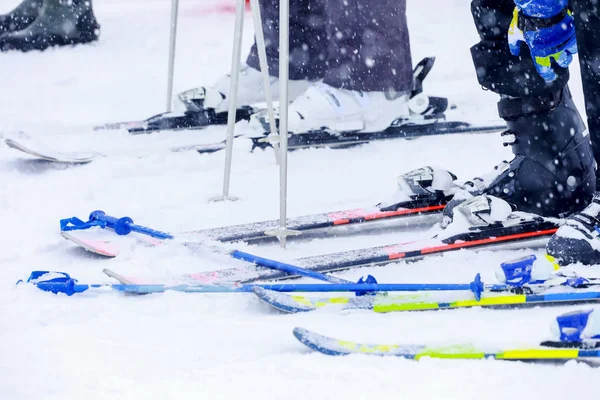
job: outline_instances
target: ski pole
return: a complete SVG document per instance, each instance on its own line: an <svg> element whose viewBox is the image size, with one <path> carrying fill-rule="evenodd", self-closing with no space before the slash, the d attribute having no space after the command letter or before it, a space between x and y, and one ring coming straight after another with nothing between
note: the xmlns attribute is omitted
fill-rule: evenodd
<svg viewBox="0 0 600 400"><path fill-rule="evenodd" d="M174 70L175 61L177 29L179 0L172 0L171 8L170 31L169 57L168 62L167 96L167 112L172 112L172 96L173 92Z"/></svg>
<svg viewBox="0 0 600 400"><path fill-rule="evenodd" d="M287 230L287 195L288 173L288 106L289 66L289 0L279 0L279 81L279 125L278 129L279 135L279 147L280 155L279 159L280 173L280 216L279 227L277 230L277 237L280 242L280 246L285 249L288 235L294 233Z"/></svg>
<svg viewBox="0 0 600 400"><path fill-rule="evenodd" d="M176 285L154 284L80 284L68 274L63 272L41 271L33 271L27 281L35 285L41 290L50 292L71 295L94 289L109 289L125 293L140 294L162 293L170 290L189 293L249 293L256 287L281 292L358 292L371 292L404 291L439 291L470 290L471 284L439 284L435 283L425 284L404 284L392 283L388 284L366 283L328 284L291 284L287 283L275 284L252 284L237 286L215 285L194 285L184 284ZM512 287L506 285L486 285L484 289L497 291L508 290Z"/></svg>
<svg viewBox="0 0 600 400"><path fill-rule="evenodd" d="M270 85L270 79L269 68L267 58L266 46L263 29L259 1L257 0L250 0L252 16L254 24L255 38L260 68L262 75L269 123L269 137L273 137L277 136L277 127L275 119L275 113ZM277 143L273 144L276 163L279 164L279 159L280 157Z"/></svg>
<svg viewBox="0 0 600 400"><path fill-rule="evenodd" d="M287 273L329 282L337 284L353 284L354 282L349 281L339 278L321 273L278 261L265 258L237 250L234 250L228 253L231 257L243 261L249 262L259 266L276 270Z"/></svg>
<svg viewBox="0 0 600 400"><path fill-rule="evenodd" d="M225 201L232 199L230 196L230 186L233 151L233 139L235 135L236 114L238 89L241 65L241 51L243 35L244 14L245 0L237 0L236 8L234 32L234 40L232 53L231 70L231 81L229 91L227 98L229 102L227 123L226 146L222 198L219 199Z"/></svg>

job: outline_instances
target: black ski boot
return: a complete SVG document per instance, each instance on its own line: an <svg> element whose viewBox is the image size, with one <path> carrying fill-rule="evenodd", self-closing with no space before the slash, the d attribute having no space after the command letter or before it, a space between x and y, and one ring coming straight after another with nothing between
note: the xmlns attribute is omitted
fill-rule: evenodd
<svg viewBox="0 0 600 400"><path fill-rule="evenodd" d="M547 245L547 253L555 258L560 265L566 265L574 263L581 263L587 265L596 265L600 264L600 194L596 193L593 200L583 211L571 215L550 240Z"/></svg>
<svg viewBox="0 0 600 400"><path fill-rule="evenodd" d="M31 25L17 32L10 33L0 36L0 50L19 50L23 51L42 50L52 46L61 46L92 42L98 39L100 28L92 11L92 0L45 0L39 15Z"/></svg>
<svg viewBox="0 0 600 400"><path fill-rule="evenodd" d="M499 103L500 116L506 120L509 129L502 134L506 146L510 145L515 155L512 161L503 163L497 166L492 174L466 182L463 186L469 194L465 195L458 193L445 210L448 223L452 218L452 209L471 195L485 194L501 198L510 204L515 211L521 211L547 217L563 217L582 209L591 202L595 188L595 165L589 139L583 136L585 126L574 104L568 88L566 87L548 99L504 98Z"/></svg>
<svg viewBox="0 0 600 400"><path fill-rule="evenodd" d="M515 157L511 162L500 169L500 173L484 192L499 197L514 205L517 210L549 217L563 217L581 209L591 202L595 189L595 164L589 138L583 136L585 126L574 104L569 89L566 87L547 99L502 99L499 103L500 116L506 120L508 130L502 133L504 144L512 147Z"/></svg>
<svg viewBox="0 0 600 400"><path fill-rule="evenodd" d="M25 0L8 14L0 15L0 35L7 33L18 31L24 29L32 23L38 16L44 0Z"/></svg>

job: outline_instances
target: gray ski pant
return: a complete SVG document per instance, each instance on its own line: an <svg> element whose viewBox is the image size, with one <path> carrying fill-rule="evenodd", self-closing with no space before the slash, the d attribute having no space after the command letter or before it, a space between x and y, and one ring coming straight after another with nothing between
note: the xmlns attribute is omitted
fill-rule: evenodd
<svg viewBox="0 0 600 400"><path fill-rule="evenodd" d="M325 83L335 87L351 90L405 92L411 91L413 87L412 64L406 16L406 0L290 0L290 60L289 75L291 80L310 79L323 79ZM278 76L279 28L279 0L260 0L260 4L268 58L270 76ZM256 47L254 43L246 62L253 68L260 69Z"/></svg>

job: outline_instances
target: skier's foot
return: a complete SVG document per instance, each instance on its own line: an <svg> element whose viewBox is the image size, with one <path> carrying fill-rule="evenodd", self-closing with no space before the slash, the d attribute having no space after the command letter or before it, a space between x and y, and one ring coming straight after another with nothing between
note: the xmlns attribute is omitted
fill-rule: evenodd
<svg viewBox="0 0 600 400"><path fill-rule="evenodd" d="M310 87L290 104L289 110L288 131L295 133L303 133L324 128L336 131L356 131L369 132L382 131L389 127L394 120L410 116L411 112L409 105L409 95L400 93L392 95L384 92L374 92L354 91L336 88L323 83L318 83Z"/></svg>
<svg viewBox="0 0 600 400"><path fill-rule="evenodd" d="M23 0L17 7L8 14L0 15L0 35L7 33L18 31L24 29L32 23L37 17L42 6L43 0Z"/></svg>
<svg viewBox="0 0 600 400"><path fill-rule="evenodd" d="M503 162L497 166L488 174L462 184L454 182L466 190L455 192L454 198L446 205L445 216L447 221L452 220L453 208L470 197L485 194L500 198L510 203L513 209L546 217L562 217L581 210L591 201L595 186L595 164L588 138L583 135L584 126L566 87L544 103L539 99L505 99L501 101L500 109L506 108L505 117L509 130L502 133L505 145L511 145L515 157L509 162ZM529 108L538 107L541 111L534 114L519 114L526 104Z"/></svg>
<svg viewBox="0 0 600 400"><path fill-rule="evenodd" d="M593 200L583 211L574 214L567 218L566 223L558 229L547 245L547 253L556 258L561 265L567 265L573 263L580 263L588 265L600 264L600 193L596 193Z"/></svg>
<svg viewBox="0 0 600 400"><path fill-rule="evenodd" d="M0 50L19 50L23 51L42 50L52 46L58 46L71 45L91 42L98 39L100 28L92 11L92 0L45 0L37 18L27 28L0 36Z"/></svg>
<svg viewBox="0 0 600 400"><path fill-rule="evenodd" d="M188 90L179 94L179 98L188 111L199 111L205 109L213 109L216 113L227 112L229 107L228 96L231 83L231 75L227 74L221 78L211 87L201 87ZM237 108L244 106L251 106L258 103L264 103L266 99L265 97L263 81L261 72L245 64L241 67L236 104ZM290 101L294 99L311 85L311 81L299 80L289 80L288 93ZM279 97L279 81L277 77L270 77L270 87L273 101L278 101Z"/></svg>

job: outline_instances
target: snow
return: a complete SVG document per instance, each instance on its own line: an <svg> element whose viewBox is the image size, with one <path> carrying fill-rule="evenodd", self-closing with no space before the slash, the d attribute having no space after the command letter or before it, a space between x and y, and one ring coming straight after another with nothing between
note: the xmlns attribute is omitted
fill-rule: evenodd
<svg viewBox="0 0 600 400"><path fill-rule="evenodd" d="M600 371L582 363L535 364L483 361L404 360L360 357L332 358L310 353L291 336L293 327L302 326L323 334L355 341L418 344L532 345L548 336L551 319L573 307L524 310L470 310L388 314L320 312L286 316L271 311L249 294L187 295L179 292L133 298L115 294L55 296L15 282L35 270L65 271L83 282L111 282L100 270L107 267L121 274L152 280L169 279L182 274L235 266L237 262L208 251L194 251L172 244L153 249L134 247L112 260L95 258L58 236L58 219L74 216L85 218L92 210L100 209L164 231L177 232L278 218L278 171L271 151L248 153L246 144L236 144L231 191L240 200L233 202L208 202L221 192L224 155L168 151L169 147L224 139L224 129L132 136L119 132L91 132L94 124L143 118L164 111L165 100L170 2L166 0L103 0L93 4L102 29L101 41L93 45L23 54L0 54L0 131L5 138L21 130L45 142L79 151L94 149L112 154L84 166L67 168L33 161L5 146L0 146L0 219L3 223L0 252L0 399L226 399L230 398L343 399L385 398L408 399L503 399L519 397L534 399L595 398L589 386L578 383L599 381ZM511 157L497 133L388 141L346 150L305 150L289 154L289 212L291 216L374 205L396 189L397 174L428 164L442 166L466 180ZM468 49L477 39L467 0L408 0L414 63L428 54L437 56L436 66L426 82L427 93L449 96L458 106L457 115L479 122L495 121L496 95L479 90ZM229 68L233 26L231 13L205 13L219 0L181 0L175 91L213 82ZM502 260L529 254L529 250L472 253L462 251L413 263L349 271L336 275L353 281L370 272L381 282L469 282L478 271L487 283L494 282L494 270ZM350 236L291 243L285 252L275 245L243 247L261 255L284 260L426 237L426 232L386 231L383 235ZM579 105L583 104L577 69L573 68L574 94ZM12 9L18 0L0 0L0 13ZM252 25L247 15L244 50L251 41ZM599 274L588 267L586 275Z"/></svg>

